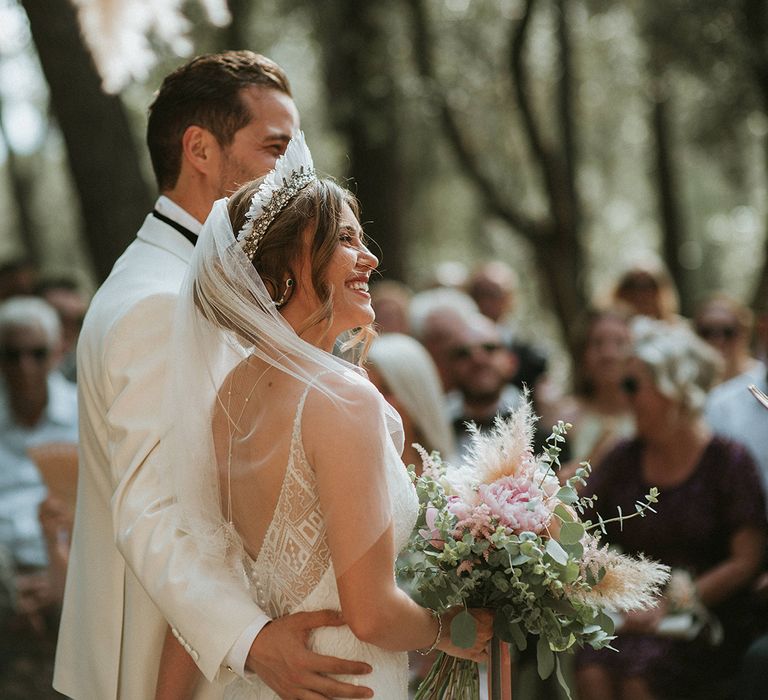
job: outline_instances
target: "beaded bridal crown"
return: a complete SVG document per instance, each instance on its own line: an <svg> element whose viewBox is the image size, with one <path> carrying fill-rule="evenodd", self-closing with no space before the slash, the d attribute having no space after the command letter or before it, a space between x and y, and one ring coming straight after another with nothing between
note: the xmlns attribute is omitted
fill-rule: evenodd
<svg viewBox="0 0 768 700"><path fill-rule="evenodd" d="M307 146L303 132L299 132L289 143L285 152L277 161L274 168L265 178L253 196L249 210L246 215L245 222L237 237L246 256L252 261L262 239L270 225L285 206L298 192L317 178L311 154Z"/></svg>

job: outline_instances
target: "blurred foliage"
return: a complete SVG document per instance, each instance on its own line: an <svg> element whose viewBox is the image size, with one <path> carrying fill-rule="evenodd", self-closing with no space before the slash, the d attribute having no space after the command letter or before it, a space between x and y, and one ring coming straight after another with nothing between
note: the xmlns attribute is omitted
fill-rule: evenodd
<svg viewBox="0 0 768 700"><path fill-rule="evenodd" d="M661 244L651 123L652 80L660 80L671 105L671 133L687 239L679 252L695 297L721 287L749 301L762 270L767 211L768 99L755 66L764 58L747 18L757 0L569 0L575 83L575 123L579 156L577 177L581 198L585 285L590 296L604 296L621 270L640 259L660 256ZM523 272L535 266L530 244L489 213L482 198L460 169L416 70L407 2L377 2L389 29L389 40L373 48L386 54L371 58L386 63L398 114L396 128L406 194L403 213L405 245L401 269L414 287L428 282L436 263L453 259L469 264L486 257L502 258ZM484 165L509 199L527 211L545 215L547 206L513 100L506 54L509 30L522 16L525 0L427 0L440 79ZM89 274L75 203L56 125L50 120L45 87L17 0L0 0L0 114L11 146L34 175L36 222L45 243L44 267L55 271L71 265ZM198 52L245 45L277 59L290 75L306 132L320 169L343 178L350 177L349 140L333 116L340 109L355 111L355 103L338 105L329 89L326 56L336 50L332 33L320 31L318 13L331 12L341 0L310 3L303 0L239 0L231 5L238 22L235 29L217 30L197 20L193 36ZM554 4L542 0L531 25L527 56L538 124L549 138L557 127L551 107L558 81ZM122 94L138 141L142 143L146 107L162 76L185 59L166 54L146 84L129 86ZM556 339L558 332L533 274L523 274L522 322L530 334ZM0 220L0 259L20 252L14 206L5 171L0 185L0 200L7 215ZM377 80L367 80L361 91L377 90ZM0 162L8 166L0 143Z"/></svg>

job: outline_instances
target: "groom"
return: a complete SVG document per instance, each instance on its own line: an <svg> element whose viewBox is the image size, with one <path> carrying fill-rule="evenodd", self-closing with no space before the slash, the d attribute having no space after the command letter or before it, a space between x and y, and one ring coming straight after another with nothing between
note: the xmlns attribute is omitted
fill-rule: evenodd
<svg viewBox="0 0 768 700"><path fill-rule="evenodd" d="M145 700L153 697L167 625L207 680L200 683L195 698L219 698L223 686L207 682L230 673L255 673L282 697L371 697L368 688L341 683L325 674L365 674L371 669L365 664L316 655L306 648L307 635L315 627L340 624L337 614L327 611L297 614L271 621L251 600L245 586L206 558L183 532L176 530L169 465L159 463L157 445L163 434L157 418L170 358L165 353L177 295L198 233L215 200L270 170L298 128L299 119L285 74L274 62L246 50L199 57L166 77L150 110L147 141L161 195L136 236L92 301L77 347L80 418L80 472L76 515L54 676L54 688L76 700Z"/></svg>

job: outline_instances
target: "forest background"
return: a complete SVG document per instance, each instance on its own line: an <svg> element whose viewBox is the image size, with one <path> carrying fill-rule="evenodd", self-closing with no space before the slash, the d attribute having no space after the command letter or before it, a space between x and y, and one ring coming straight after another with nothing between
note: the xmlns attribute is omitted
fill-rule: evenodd
<svg viewBox="0 0 768 700"><path fill-rule="evenodd" d="M143 141L147 106L163 76L192 54L246 47L275 58L288 73L318 168L349 184L361 200L366 229L380 247L383 278L403 280L417 290L430 282L439 263L457 261L469 265L489 258L507 261L521 277L520 324L524 335L561 352L572 344L575 319L591 300L603 298L624 268L649 261L663 261L677 283L684 315L706 294L723 289L759 311L768 311L768 1L752 0L227 0L233 22L217 29L197 3L165 0L159 4L181 5L189 24L186 43L150 36L157 64L112 93L105 92L69 0L0 0L0 207L0 262L21 256L32 259L45 275L74 274L88 290L96 287L137 230L156 194Z"/></svg>

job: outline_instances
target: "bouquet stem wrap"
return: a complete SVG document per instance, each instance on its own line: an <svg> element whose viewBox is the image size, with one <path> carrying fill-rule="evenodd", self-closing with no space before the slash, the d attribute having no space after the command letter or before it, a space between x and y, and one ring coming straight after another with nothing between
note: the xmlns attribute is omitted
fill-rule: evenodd
<svg viewBox="0 0 768 700"><path fill-rule="evenodd" d="M475 662L450 656L441 651L426 677L419 686L413 700L435 700L439 698L443 700L480 700L480 686L478 666Z"/></svg>

